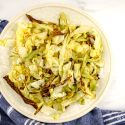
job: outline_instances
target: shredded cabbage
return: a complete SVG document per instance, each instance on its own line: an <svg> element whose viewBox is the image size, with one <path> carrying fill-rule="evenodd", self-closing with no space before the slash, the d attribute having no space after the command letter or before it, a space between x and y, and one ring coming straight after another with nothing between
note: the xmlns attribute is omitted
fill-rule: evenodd
<svg viewBox="0 0 125 125"><path fill-rule="evenodd" d="M37 20L30 16L28 16L30 22L20 22L18 23L15 35L16 35L12 49L10 58L12 63L11 70L8 74L9 78L14 84L14 86L18 88L25 98L32 100L37 106L36 114L40 109L45 114L51 116L55 119L58 119L60 116L66 109L69 106L73 103L77 103L84 104L86 100L86 96L92 99L96 97L96 89L99 77L100 68L104 67L103 66L103 59L102 57L103 53L103 49L101 37L99 33L92 27L84 25L77 26L70 23L65 13L61 13L59 19L59 25L51 22L45 22ZM0 45L5 46L5 40L0 40Z"/></svg>

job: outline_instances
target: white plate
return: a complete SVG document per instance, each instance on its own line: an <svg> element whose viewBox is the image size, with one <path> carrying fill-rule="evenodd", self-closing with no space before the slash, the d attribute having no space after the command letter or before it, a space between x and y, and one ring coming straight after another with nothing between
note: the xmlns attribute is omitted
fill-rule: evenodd
<svg viewBox="0 0 125 125"><path fill-rule="evenodd" d="M24 102L21 98L6 82L6 81L1 78L0 86L0 90L5 98L9 103L12 107L22 114L32 119L34 119L42 122L53 123L67 122L68 121L73 120L80 117L84 115L93 109L97 104L101 98L105 91L107 87L110 74L111 62L109 47L108 48L107 40L105 36L93 19L88 15L84 12L80 10L70 6L57 4L47 4L43 5L39 5L28 10L19 15L11 20L11 21L6 27L2 33L0 38L4 38L13 35L13 31L15 30L15 24L19 21L26 20L25 14L27 13L38 19L54 22L57 22L58 20L59 14L60 12L64 12L68 15L71 22L71 23L76 24L80 24L89 25L95 27L101 35L103 40L104 52L104 67L101 73L101 78L99 81L99 85L97 91L97 95L96 99L86 103L85 105L81 105L75 104L71 106L61 115L60 119L56 120L54 120L50 117L46 115L45 115L40 112L36 115L34 115L34 113L35 109L31 106L25 103Z"/></svg>

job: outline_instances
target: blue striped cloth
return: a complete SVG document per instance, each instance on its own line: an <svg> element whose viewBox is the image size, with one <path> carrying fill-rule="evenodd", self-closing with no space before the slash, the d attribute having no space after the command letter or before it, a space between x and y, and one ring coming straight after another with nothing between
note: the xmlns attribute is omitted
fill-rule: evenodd
<svg viewBox="0 0 125 125"><path fill-rule="evenodd" d="M96 108L89 113L82 117L76 120L65 123L55 124L40 123L40 122L30 119L24 116L11 107L1 94L0 95L0 125L125 125L125 112L115 111L106 110L102 110L98 108ZM8 22L9 21L3 20L1 20L0 23L0 31L1 33L4 27L5 27Z"/></svg>

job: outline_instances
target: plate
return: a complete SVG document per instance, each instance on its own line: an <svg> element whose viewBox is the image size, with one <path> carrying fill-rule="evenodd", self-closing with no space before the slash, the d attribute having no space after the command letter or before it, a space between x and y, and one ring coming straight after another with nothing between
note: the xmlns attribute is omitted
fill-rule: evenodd
<svg viewBox="0 0 125 125"><path fill-rule="evenodd" d="M104 50L104 67L101 71L100 75L100 79L98 82L97 95L96 99L86 102L86 104L84 105L74 104L70 106L69 107L61 116L60 119L56 120L54 120L50 117L40 112L36 115L34 115L34 113L35 109L31 106L25 103L24 102L20 96L12 89L11 88L1 76L0 81L0 90L4 97L13 108L22 114L32 119L34 119L41 122L52 123L58 123L70 121L78 118L86 114L94 108L95 108L98 103L102 97L102 96L105 92L108 85L109 77L110 77L111 65L110 49L109 48L107 39L99 26L92 17L91 17L83 11L74 7L69 6L62 4L45 4L43 5L39 5L31 8L23 12L11 20L10 22L3 31L0 37L3 39L3 38L8 37L13 37L15 29L16 23L21 21L23 20L27 20L26 16L25 15L26 13L31 15L36 18L42 20L54 22L58 23L58 17L60 12L65 12L69 17L71 23L74 24L80 25L81 24L88 25L94 27L100 34L102 38ZM3 59L4 59L4 57L2 58L3 54L1 54L0 57Z"/></svg>

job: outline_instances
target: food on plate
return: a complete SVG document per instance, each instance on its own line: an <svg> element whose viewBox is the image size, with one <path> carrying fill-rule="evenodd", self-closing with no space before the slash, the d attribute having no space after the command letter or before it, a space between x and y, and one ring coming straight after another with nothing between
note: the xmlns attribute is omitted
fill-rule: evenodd
<svg viewBox="0 0 125 125"><path fill-rule="evenodd" d="M11 65L11 69L8 73L4 78L9 85L21 96L25 103L32 105L36 109L35 114L36 114L40 111L46 114L51 116L55 119L58 119L59 117L71 104L76 103L84 104L87 99L94 99L96 96L96 90L98 83L99 76L100 70L103 66L103 49L101 37L95 28L85 25L79 25L71 24L67 18L66 14L62 12L59 16L58 24L51 22L42 21L34 18L30 15L26 14L28 21L18 22L13 43L11 47L10 57ZM4 46L8 46L7 38L0 41L0 45Z"/></svg>

